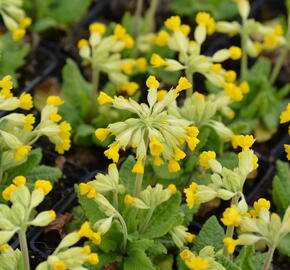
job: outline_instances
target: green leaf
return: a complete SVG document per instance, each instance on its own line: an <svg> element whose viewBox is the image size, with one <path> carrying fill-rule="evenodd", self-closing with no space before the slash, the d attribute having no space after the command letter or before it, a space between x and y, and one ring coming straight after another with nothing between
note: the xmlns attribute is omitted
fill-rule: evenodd
<svg viewBox="0 0 290 270"><path fill-rule="evenodd" d="M262 267L266 258L267 254L268 253L260 253L252 257L252 263L255 268L255 270L259 270L263 268ZM242 270L246 270L248 269L244 269Z"/></svg>
<svg viewBox="0 0 290 270"><path fill-rule="evenodd" d="M218 160L222 165L223 166L229 169L233 169L237 167L238 167L238 162L239 162L238 158L236 154L232 152L226 152L221 155Z"/></svg>
<svg viewBox="0 0 290 270"><path fill-rule="evenodd" d="M57 168L42 165L34 168L27 174L28 182L33 182L39 179L43 179L48 180L52 183L56 183L60 178L62 175L62 171Z"/></svg>
<svg viewBox="0 0 290 270"><path fill-rule="evenodd" d="M192 208L190 209L186 204L182 204L180 208L184 215L183 221L183 225L185 226L189 226L193 218L194 214L196 214L198 212L200 205L196 205Z"/></svg>
<svg viewBox="0 0 290 270"><path fill-rule="evenodd" d="M136 162L134 157L131 154L127 159L121 166L119 172L120 177L120 181L127 189L129 193L133 194L134 189L134 185L136 176L136 174L131 171L135 163Z"/></svg>
<svg viewBox="0 0 290 270"><path fill-rule="evenodd" d="M285 256L286 256L290 257L290 234L289 234L285 236L281 241L278 247L278 249L279 253Z"/></svg>
<svg viewBox="0 0 290 270"><path fill-rule="evenodd" d="M72 219L66 227L66 232L69 233L74 232L72 231L77 231L86 220L87 219L85 214L84 211L80 205L79 205L75 207L71 210L72 217L73 215Z"/></svg>
<svg viewBox="0 0 290 270"><path fill-rule="evenodd" d="M147 252L150 257L152 257L163 254L167 254L167 249L159 240L155 240L153 246L150 247Z"/></svg>
<svg viewBox="0 0 290 270"><path fill-rule="evenodd" d="M36 21L32 28L34 32L42 32L48 29L52 28L56 28L58 26L58 22L53 18L44 18Z"/></svg>
<svg viewBox="0 0 290 270"><path fill-rule="evenodd" d="M149 247L153 245L153 241L151 241L147 239L143 239L132 243L129 243L127 251L129 256L124 260L124 270L155 270L152 263L150 259L146 254L145 252Z"/></svg>
<svg viewBox="0 0 290 270"><path fill-rule="evenodd" d="M43 1L39 1L37 7L37 20L36 24L38 24L39 20L47 20L46 24L42 22L42 28L38 26L40 31L48 29L49 24L51 28L52 27L60 26L64 26L75 21L85 14L89 6L92 1L90 0L47 0ZM45 25L48 27L43 27ZM55 23L51 22L55 21Z"/></svg>
<svg viewBox="0 0 290 270"><path fill-rule="evenodd" d="M274 203L275 204L277 208L277 212L282 215L283 215L290 204L290 181L289 183L290 168L288 162L277 161L276 165L277 171L277 173L273 180L272 187L272 195Z"/></svg>
<svg viewBox="0 0 290 270"><path fill-rule="evenodd" d="M170 197L171 198L157 207L154 212L147 228L141 238L147 238L151 239L160 237L166 234L170 231L172 227L181 223L182 223L182 219L183 215L180 210L179 206L181 202L181 196L179 192Z"/></svg>
<svg viewBox="0 0 290 270"><path fill-rule="evenodd" d="M240 266L243 270L259 270L257 269L256 269L252 262L252 259L255 252L255 250L253 246L244 246L238 256L235 262L238 265L236 266Z"/></svg>
<svg viewBox="0 0 290 270"><path fill-rule="evenodd" d="M169 254L165 255L162 255L155 258L154 259L153 263L156 270L172 270L173 265L174 261L174 259L173 255Z"/></svg>
<svg viewBox="0 0 290 270"><path fill-rule="evenodd" d="M242 270L241 268L232 262L229 258L224 256L225 255L218 254L216 257L216 261L218 262L225 267L226 270ZM246 269L249 270L251 269Z"/></svg>
<svg viewBox="0 0 290 270"><path fill-rule="evenodd" d="M42 158L42 153L40 148L36 148L38 149L34 149L28 154L26 162L8 171L8 179L11 180L15 177L21 175L25 176L34 168L39 164Z"/></svg>
<svg viewBox="0 0 290 270"><path fill-rule="evenodd" d="M267 77L266 78L270 75L271 67L271 63L268 58L263 57L259 57L258 59L249 71L248 73L248 77L251 78L255 79L263 77Z"/></svg>
<svg viewBox="0 0 290 270"><path fill-rule="evenodd" d="M62 91L64 95L64 99L66 103L68 103L76 109L75 113L79 113L83 119L89 111L91 102L91 94L92 88L91 84L86 81L83 77L76 63L72 59L68 59L66 64L62 71L63 85Z"/></svg>
<svg viewBox="0 0 290 270"><path fill-rule="evenodd" d="M219 223L216 217L212 216L206 221L198 235L196 239L195 240L195 244L193 250L197 253L199 253L202 248L209 245L214 246L216 252L223 248L223 240L225 236L224 231L224 230Z"/></svg>
<svg viewBox="0 0 290 270"><path fill-rule="evenodd" d="M103 218L105 218L105 216L99 209L98 205L94 200L90 199L85 196L80 195L78 191L78 187L76 186L77 193L79 202L83 209L88 220L93 224L97 221Z"/></svg>
<svg viewBox="0 0 290 270"><path fill-rule="evenodd" d="M177 172L175 172L173 173L168 171L167 164L163 164L163 165L156 167L158 166L153 166L153 169L156 176L161 179L171 180L181 178L179 177L183 174L183 170L182 169Z"/></svg>
<svg viewBox="0 0 290 270"><path fill-rule="evenodd" d="M123 234L121 226L119 222L120 221L114 220L111 227L107 233L103 235L101 243L99 247L106 253L118 250L122 243L123 239Z"/></svg>
<svg viewBox="0 0 290 270"><path fill-rule="evenodd" d="M0 38L0 77L6 76L7 74L12 75L12 77L15 83L17 77L15 73L19 68L23 66L25 62L25 58L30 50L30 45L26 44L21 40L16 41L12 39L11 34L12 33L6 33L8 34L1 35Z"/></svg>
<svg viewBox="0 0 290 270"><path fill-rule="evenodd" d="M94 133L95 130L93 126L85 124L80 124L76 129L74 136L74 141L75 141L77 145L88 146L92 144L92 137Z"/></svg>

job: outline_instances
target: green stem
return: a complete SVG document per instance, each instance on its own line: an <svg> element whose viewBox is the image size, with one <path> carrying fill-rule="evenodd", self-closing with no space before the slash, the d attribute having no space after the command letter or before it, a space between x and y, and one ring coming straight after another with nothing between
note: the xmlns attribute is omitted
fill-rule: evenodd
<svg viewBox="0 0 290 270"><path fill-rule="evenodd" d="M141 174L137 173L136 176L135 184L134 189L134 197L138 197L141 191L142 187L143 178L143 174Z"/></svg>
<svg viewBox="0 0 290 270"><path fill-rule="evenodd" d="M23 265L23 270L30 270L29 254L28 251L26 236L26 231L23 229L21 229L18 233L20 245L21 253L22 253Z"/></svg>
<svg viewBox="0 0 290 270"><path fill-rule="evenodd" d="M116 190L114 191L113 192L113 204L114 208L118 211L118 194Z"/></svg>
<svg viewBox="0 0 290 270"><path fill-rule="evenodd" d="M128 231L126 223L121 215L118 212L118 218L121 224L123 231L123 235L124 235L123 240L123 244L122 246L124 252L126 249L128 237Z"/></svg>
<svg viewBox="0 0 290 270"><path fill-rule="evenodd" d="M235 229L233 225L229 225L231 226L227 226L226 233L225 237L228 237L232 238L234 234L234 229ZM236 196L232 198L231 202L231 206L233 205L237 205L239 197L237 196ZM224 245L223 253L225 256L228 255L227 247L225 246Z"/></svg>
<svg viewBox="0 0 290 270"><path fill-rule="evenodd" d="M243 19L243 23L241 35L241 43L242 51L241 68L241 76L240 76L242 81L246 79L248 68L248 63L247 48L246 50L248 36L246 31L245 28L244 20Z"/></svg>
<svg viewBox="0 0 290 270"><path fill-rule="evenodd" d="M91 102L90 119L90 120L93 119L96 113L97 102L98 92L99 85L100 73L98 69L93 69L92 74L92 87Z"/></svg>
<svg viewBox="0 0 290 270"><path fill-rule="evenodd" d="M187 98L192 96L193 92L193 88L194 84L193 79L193 72L190 72L186 70L186 76L188 80L192 85L192 87L186 90L186 96Z"/></svg>
<svg viewBox="0 0 290 270"><path fill-rule="evenodd" d="M149 210L146 216L144 221L140 227L140 234L144 233L149 223L151 218L154 211L154 208L153 208Z"/></svg>
<svg viewBox="0 0 290 270"><path fill-rule="evenodd" d="M271 75L270 78L270 85L274 85L273 84L276 80L278 76L283 64L288 53L288 48L285 46L282 50L277 60Z"/></svg>
<svg viewBox="0 0 290 270"><path fill-rule="evenodd" d="M137 0L136 10L134 16L134 32L135 36L137 36L139 31L139 24L141 19L142 11L144 3L144 0Z"/></svg>
<svg viewBox="0 0 290 270"><path fill-rule="evenodd" d="M270 267L273 257L274 251L275 251L275 247L269 247L269 249L263 265L262 270L268 270Z"/></svg>
<svg viewBox="0 0 290 270"><path fill-rule="evenodd" d="M148 10L145 16L145 20L144 31L143 30L142 34L147 34L155 31L155 15L158 3L158 0L151 0L150 8Z"/></svg>

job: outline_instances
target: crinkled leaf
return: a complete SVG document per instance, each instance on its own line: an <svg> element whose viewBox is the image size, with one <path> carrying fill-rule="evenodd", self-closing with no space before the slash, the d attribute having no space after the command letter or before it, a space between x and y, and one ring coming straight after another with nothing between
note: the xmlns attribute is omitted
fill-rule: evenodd
<svg viewBox="0 0 290 270"><path fill-rule="evenodd" d="M62 175L62 173L60 169L43 165L42 165L32 169L27 175L28 180L29 182L33 182L39 179L43 179L48 180L52 183L56 183L60 178Z"/></svg>
<svg viewBox="0 0 290 270"><path fill-rule="evenodd" d="M216 261L218 262L225 267L226 270L242 270L239 266L232 262L229 258L224 256L225 255L218 254L216 257ZM249 270L251 269L246 269Z"/></svg>

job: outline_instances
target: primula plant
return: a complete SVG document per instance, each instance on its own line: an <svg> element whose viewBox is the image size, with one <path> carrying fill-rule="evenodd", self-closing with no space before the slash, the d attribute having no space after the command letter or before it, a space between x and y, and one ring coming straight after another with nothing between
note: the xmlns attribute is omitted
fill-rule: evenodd
<svg viewBox="0 0 290 270"><path fill-rule="evenodd" d="M277 265L289 269L290 245L290 209L289 162L290 158L289 127L290 118L288 57L289 51L289 16L284 13L290 5L287 0L280 19L265 20L272 12L265 3L261 12L263 16L257 15L258 2L253 0L254 10L248 0L197 1L187 0L176 0L169 2L170 12L162 1L133 1L3 0L0 4L0 11L6 31L0 38L0 173L0 270L118 270L273 270ZM43 74L33 81L37 84L14 93L13 87L27 84L26 75L19 69L23 64L31 41L32 52L27 59L44 66L46 62L38 59L38 44L50 51L52 47L58 63L48 71L50 78ZM85 20L74 26L82 15ZM33 71L34 63L25 70ZM92 6L93 12L85 14Z"/></svg>

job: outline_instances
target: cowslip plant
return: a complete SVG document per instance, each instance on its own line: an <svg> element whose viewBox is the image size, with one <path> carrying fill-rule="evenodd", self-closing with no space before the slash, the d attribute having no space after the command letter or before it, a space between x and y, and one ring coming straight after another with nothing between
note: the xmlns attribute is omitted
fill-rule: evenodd
<svg viewBox="0 0 290 270"><path fill-rule="evenodd" d="M7 0L5 1L1 1L0 6L0 13L2 17L6 27L12 32L12 36L14 40L18 40L24 37L26 32L26 28L30 26L32 21L31 18L27 17L26 16L22 6L24 1L20 0L15 0L13 1Z"/></svg>
<svg viewBox="0 0 290 270"><path fill-rule="evenodd" d="M107 128L97 129L95 133L98 139L103 140L111 133L115 136L115 140L104 153L107 157L115 162L119 161L119 150L129 147L136 148L136 156L137 160L131 171L137 173L135 185L135 195L139 194L141 189L145 163L147 155L147 150L150 149L150 153L154 158L154 166L159 166L163 164L164 160L168 161L168 171L175 172L181 170L178 161L184 159L186 155L180 148L185 141L190 149L194 150L199 141L197 138L198 130L195 126L190 126L188 121L176 117L168 113L166 109L179 95L180 91L190 88L192 86L185 77L180 78L179 83L176 88L170 90L160 102L157 98L157 90L159 83L154 76L150 76L146 82L147 87L149 88L147 98L149 106L143 103L139 104L132 99L127 100L119 97L112 98L101 92L98 100L103 104L110 103L116 108L129 111L137 115L137 118L130 118L123 122L119 122L111 124Z"/></svg>
<svg viewBox="0 0 290 270"><path fill-rule="evenodd" d="M55 149L58 153L62 154L70 148L70 132L71 128L69 124L64 121L60 123L61 117L58 113L58 106L64 102L59 97L51 96L47 98L46 105L41 112L39 124L34 126L36 119L33 114L26 115L22 113L10 113L0 118L0 134L2 143L1 146L1 182L6 181L5 179L7 170L11 169L25 162L28 154L31 150L34 143L42 136L47 136L50 141L55 145ZM21 94L19 98L13 96L11 92L12 84L10 76L6 76L1 81L1 85L2 89L0 93L0 106L2 110L10 111L19 108L27 110L31 109L33 107L33 103L31 95L26 93Z"/></svg>
<svg viewBox="0 0 290 270"><path fill-rule="evenodd" d="M43 227L47 225L55 219L56 215L53 210L40 212L38 214L34 212L36 207L42 202L47 194L51 191L52 187L49 181L41 180L35 181L34 188L31 192L26 185L26 178L22 176L18 176L13 179L13 184L9 185L2 193L4 199L11 202L11 206L4 204L0 204L0 215L1 219L0 226L0 245L4 245L6 243L17 233L19 238L23 262L23 270L29 270L29 258L26 237L26 231L30 225ZM1 256L0 258L5 259L5 256Z"/></svg>
<svg viewBox="0 0 290 270"><path fill-rule="evenodd" d="M281 25L277 25L276 27L269 27L262 24L253 19L248 18L250 10L250 5L248 0L241 0L237 1L233 1L236 2L240 15L242 19L242 23L221 21L217 23L217 31L222 33L226 33L230 35L234 35L239 34L241 37L241 47L243 52L241 62L241 78L242 80L246 79L248 66L248 55L252 57L256 57L260 54L262 50L271 50L286 43ZM256 41L252 41L251 37L254 33L256 35L258 34L262 40L263 43Z"/></svg>
<svg viewBox="0 0 290 270"><path fill-rule="evenodd" d="M201 47L205 40L207 34L213 34L216 29L216 21L207 13L201 12L196 15L197 26L194 32L194 40L190 40L189 36L191 29L187 24L181 24L181 20L179 16L172 16L165 21L165 26L171 31L170 35L167 31L168 37L166 43L170 49L178 53L178 60L166 58L164 59L157 54L152 54L150 61L152 65L156 68L164 66L165 70L173 72L184 70L188 80L193 84L193 73L199 73L206 77L211 83L218 87L224 87L225 91L233 95L235 99L241 100L243 95L243 89L233 83L236 79L236 73L233 71L226 71L220 63L230 58L236 60L240 59L242 53L240 47L233 46L228 49L223 49L218 51L212 56L208 56L201 54ZM187 91L187 97L191 96L193 92L193 88L191 86L190 91ZM237 94L240 98L236 98Z"/></svg>

